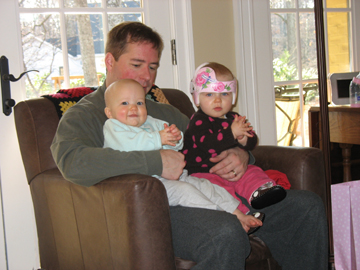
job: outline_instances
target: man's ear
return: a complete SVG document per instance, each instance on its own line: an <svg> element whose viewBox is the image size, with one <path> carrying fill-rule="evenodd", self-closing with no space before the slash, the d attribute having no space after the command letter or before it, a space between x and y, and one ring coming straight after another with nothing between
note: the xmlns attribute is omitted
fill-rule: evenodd
<svg viewBox="0 0 360 270"><path fill-rule="evenodd" d="M109 119L113 118L111 112L110 108L106 107L105 107L104 111L106 115Z"/></svg>
<svg viewBox="0 0 360 270"><path fill-rule="evenodd" d="M112 68L115 62L115 58L113 56L109 51L105 56L105 63L107 71L111 71Z"/></svg>

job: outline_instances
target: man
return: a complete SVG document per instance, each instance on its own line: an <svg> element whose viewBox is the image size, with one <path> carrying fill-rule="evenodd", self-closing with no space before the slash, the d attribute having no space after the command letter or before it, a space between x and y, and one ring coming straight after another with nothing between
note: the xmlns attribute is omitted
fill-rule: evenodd
<svg viewBox="0 0 360 270"><path fill-rule="evenodd" d="M185 165L183 154L172 150L121 152L106 148L102 148L104 139L102 131L103 125L106 120L104 94L106 87L116 80L127 78L137 80L143 87L145 92L149 91L154 84L163 46L160 36L150 28L138 22L128 22L116 26L109 32L105 60L107 75L105 84L96 91L86 96L77 104L68 110L61 120L51 148L54 159L65 178L70 181L85 186L91 186L109 177L130 173L138 173L150 175L160 175L168 179L178 179ZM286 199L274 206L263 209L266 215L266 221L257 234L269 247L276 260L286 269L326 269L327 242L326 218L321 199L310 192L300 191L289 191ZM176 256L198 262L194 269L221 269L228 270L245 268L245 260L251 251L248 237L235 216L227 213L196 208L177 207L170 207L174 251ZM249 157L247 153L236 148L225 151L215 158L214 162L220 161L211 171L226 179L234 181L239 179L246 169ZM147 101L148 115L174 124L184 132L189 119L176 109L169 105Z"/></svg>

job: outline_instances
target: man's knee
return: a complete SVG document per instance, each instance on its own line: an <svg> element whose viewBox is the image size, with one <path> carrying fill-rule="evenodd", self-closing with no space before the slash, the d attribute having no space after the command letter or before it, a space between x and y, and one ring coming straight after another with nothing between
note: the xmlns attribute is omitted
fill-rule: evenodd
<svg viewBox="0 0 360 270"><path fill-rule="evenodd" d="M194 208L180 207L170 207L173 233L173 242L175 254L177 256L197 262L196 269L244 269L245 260L250 253L250 245L248 236L242 227L239 221L235 216L225 212Z"/></svg>
<svg viewBox="0 0 360 270"><path fill-rule="evenodd" d="M320 196L313 192L309 191L301 190L302 191L298 191L291 193L291 196L288 196L293 200L292 204L294 208L293 209L299 215L301 212L305 215L309 222L308 222L310 225L312 219L317 222L319 222L326 219L325 206L323 201Z"/></svg>
<svg viewBox="0 0 360 270"><path fill-rule="evenodd" d="M324 204L320 196L313 192L309 191L303 191L303 195L302 193L303 198L302 202L307 206L311 207L314 209L320 210L320 211L324 210Z"/></svg>
<svg viewBox="0 0 360 270"><path fill-rule="evenodd" d="M244 230L243 229L240 222L237 218L235 219L229 219L231 218L223 220L223 221L219 229L219 231L215 241L218 239L218 241L224 243L232 249L240 250L244 250L246 253L250 253L250 245L248 236Z"/></svg>

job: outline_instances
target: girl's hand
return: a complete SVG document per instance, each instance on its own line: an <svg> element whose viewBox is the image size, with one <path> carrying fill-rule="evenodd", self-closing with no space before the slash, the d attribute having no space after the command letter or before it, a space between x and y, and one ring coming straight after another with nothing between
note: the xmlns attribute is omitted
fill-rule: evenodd
<svg viewBox="0 0 360 270"><path fill-rule="evenodd" d="M246 116L241 116L235 115L234 121L233 122L231 126L232 131L235 139L237 139L240 144L245 145L246 145L248 136L249 137L253 137L253 132L252 134L253 127L252 127L250 122L246 122Z"/></svg>

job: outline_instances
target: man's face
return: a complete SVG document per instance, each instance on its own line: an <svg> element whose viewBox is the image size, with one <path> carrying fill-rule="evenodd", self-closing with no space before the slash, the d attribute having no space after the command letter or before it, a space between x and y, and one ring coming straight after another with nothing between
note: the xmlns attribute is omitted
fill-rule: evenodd
<svg viewBox="0 0 360 270"><path fill-rule="evenodd" d="M107 74L106 85L109 86L113 82L120 79L133 79L140 83L144 89L145 93L148 93L155 81L159 64L159 58L158 51L153 48L153 44L149 43L128 43L126 51L119 58L117 62L110 53L107 54L105 60L108 72Z"/></svg>

